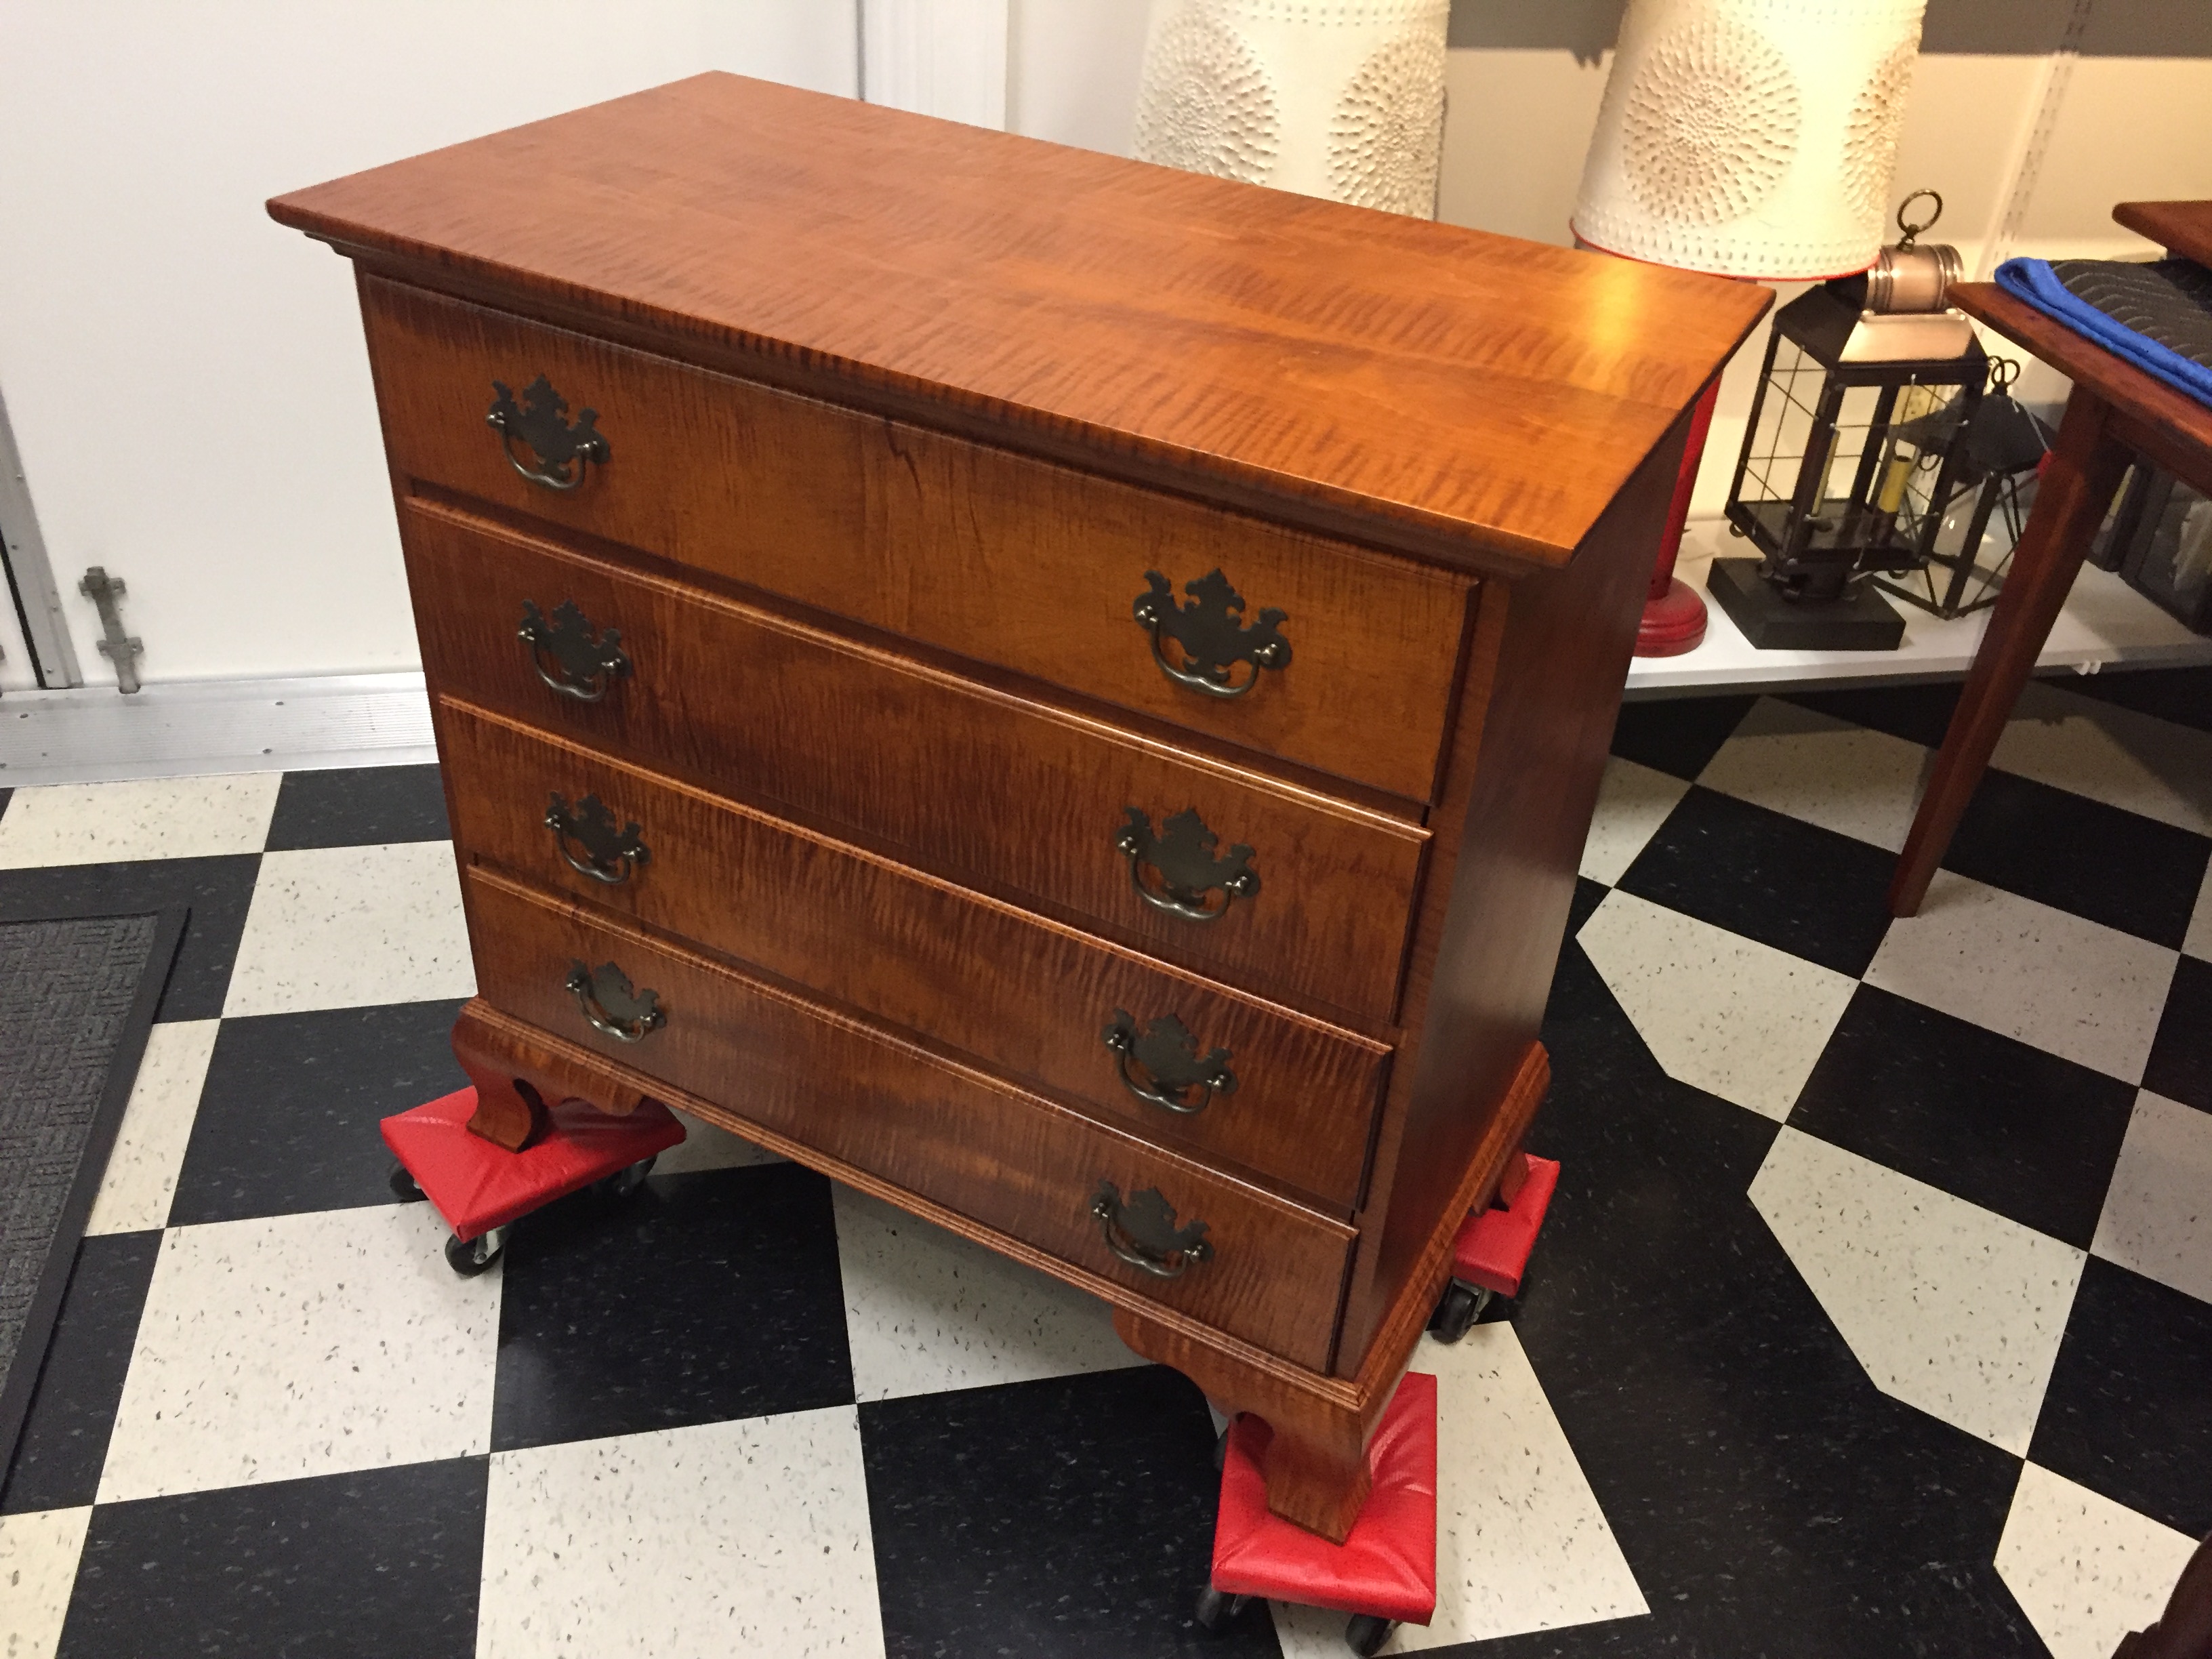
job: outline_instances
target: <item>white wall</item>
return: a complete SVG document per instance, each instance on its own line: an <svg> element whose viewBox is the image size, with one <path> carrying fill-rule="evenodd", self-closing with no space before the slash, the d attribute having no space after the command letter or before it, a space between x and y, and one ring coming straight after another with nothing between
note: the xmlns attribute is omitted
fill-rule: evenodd
<svg viewBox="0 0 2212 1659"><path fill-rule="evenodd" d="M853 0L210 0L189 8L94 0L15 0L0 40L0 376L87 678L112 679L76 578L95 562L124 576L148 680L410 667L416 659L347 264L263 215L270 194L713 66L852 94L860 34ZM2053 60L2075 0L1933 0L1900 149L1898 188L1938 187L1950 204L1941 231L1975 267L2000 251L2106 255L2141 250L2108 216L2118 199L2212 196L2212 4L2202 0L2094 0L2077 59ZM1441 210L1449 222L1562 243L1624 0L1456 0L1453 16ZM1130 142L1148 0L866 0L874 95L899 98L1057 141L1125 154ZM1716 511L1737 447L1763 332L1729 374L1695 507ZM29 683L10 617L0 620L0 686ZM2047 92L2057 87L2039 167L2024 166Z"/></svg>
<svg viewBox="0 0 2212 1659"><path fill-rule="evenodd" d="M413 666L416 657L349 264L265 216L270 195L710 68L736 70L850 94L856 36L850 6L815 0L236 0L166 6L108 0L15 0L0 28L0 380L87 680L112 683L90 605L74 592L84 567L100 562L128 581L125 620L148 644L141 671L148 680L350 672ZM29 684L27 655L10 639L0 685Z"/></svg>

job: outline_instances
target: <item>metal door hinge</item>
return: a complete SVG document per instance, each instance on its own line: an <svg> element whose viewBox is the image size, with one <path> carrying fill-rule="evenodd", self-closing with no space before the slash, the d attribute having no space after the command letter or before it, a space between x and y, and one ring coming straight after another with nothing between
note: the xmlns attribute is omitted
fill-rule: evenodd
<svg viewBox="0 0 2212 1659"><path fill-rule="evenodd" d="M127 634L117 604L127 591L123 580L110 577L101 566L88 567L78 587L81 593L93 600L100 619L104 635L96 647L115 665L118 690L124 695L136 694L142 687L134 659L143 653L142 641Z"/></svg>

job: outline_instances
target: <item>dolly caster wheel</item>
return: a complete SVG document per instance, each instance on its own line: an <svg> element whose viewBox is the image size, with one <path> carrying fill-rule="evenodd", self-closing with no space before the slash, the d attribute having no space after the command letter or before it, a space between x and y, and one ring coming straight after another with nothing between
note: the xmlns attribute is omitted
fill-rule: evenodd
<svg viewBox="0 0 2212 1659"><path fill-rule="evenodd" d="M1370 1614L1356 1614L1350 1619L1346 1628L1346 1640L1352 1651L1362 1659L1374 1659L1395 1628L1395 1621Z"/></svg>
<svg viewBox="0 0 2212 1659"><path fill-rule="evenodd" d="M1450 1282L1439 1301L1428 1326L1428 1331L1443 1344L1455 1344L1463 1338L1489 1303L1492 1291L1455 1279Z"/></svg>
<svg viewBox="0 0 2212 1659"><path fill-rule="evenodd" d="M394 1194L403 1202L413 1202L422 1201L426 1195L404 1164L394 1163L388 1178L388 1183Z"/></svg>
<svg viewBox="0 0 2212 1659"><path fill-rule="evenodd" d="M448 1239L445 1246L446 1259L453 1271L463 1278L481 1274L497 1260L502 1249L508 1229L505 1225L492 1229L473 1239L465 1241L455 1237Z"/></svg>
<svg viewBox="0 0 2212 1659"><path fill-rule="evenodd" d="M1242 1595L1230 1595L1209 1585L1200 1595L1194 1613L1194 1619L1200 1630L1209 1635L1220 1635L1247 1605L1249 1598Z"/></svg>
<svg viewBox="0 0 2212 1659"><path fill-rule="evenodd" d="M628 1198L641 1189L649 1176L656 1160L656 1155L648 1157L626 1167L603 1179L599 1184L599 1190L608 1198L618 1200Z"/></svg>

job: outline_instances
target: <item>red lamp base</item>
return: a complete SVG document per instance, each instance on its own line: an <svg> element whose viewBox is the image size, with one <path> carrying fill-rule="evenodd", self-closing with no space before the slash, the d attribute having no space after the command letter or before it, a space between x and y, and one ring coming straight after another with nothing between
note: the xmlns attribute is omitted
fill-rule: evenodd
<svg viewBox="0 0 2212 1659"><path fill-rule="evenodd" d="M1706 605L1697 591L1678 578L1669 578L1664 592L1648 600L1643 612L1634 655L1640 657L1664 657L1689 653L1704 641L1707 627Z"/></svg>

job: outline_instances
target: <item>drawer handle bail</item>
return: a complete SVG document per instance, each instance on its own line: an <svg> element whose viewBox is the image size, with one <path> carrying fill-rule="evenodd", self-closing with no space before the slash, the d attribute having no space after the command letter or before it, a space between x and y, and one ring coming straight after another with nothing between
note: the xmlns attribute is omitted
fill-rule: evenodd
<svg viewBox="0 0 2212 1659"><path fill-rule="evenodd" d="M615 680L629 675L632 664L620 647L620 631L611 628L597 632L574 600L562 600L548 619L533 601L526 600L517 636L531 649L532 665L542 682L556 693L582 702L600 702Z"/></svg>
<svg viewBox="0 0 2212 1659"><path fill-rule="evenodd" d="M560 491L574 490L584 483L590 464L605 465L611 457L608 441L596 428L597 410L582 409L572 425L566 418L568 404L542 373L523 392L519 403L506 383L494 380L495 396L486 417L488 424L499 433L506 457L517 474L540 486ZM536 465L527 465L515 452L517 439L526 444L537 459Z"/></svg>
<svg viewBox="0 0 2212 1659"><path fill-rule="evenodd" d="M1177 1228L1175 1212L1157 1188L1133 1193L1125 1202L1113 1181L1102 1178L1091 1204L1091 1212L1100 1220L1104 1243L1118 1260L1155 1278L1173 1279L1212 1257L1212 1246L1206 1238L1207 1223L1196 1220Z"/></svg>
<svg viewBox="0 0 2212 1659"><path fill-rule="evenodd" d="M1277 609L1263 609L1252 624L1243 623L1244 602L1218 568L1184 587L1189 603L1177 604L1169 579L1157 570L1146 572L1147 591L1135 599L1132 611L1137 623L1150 631L1154 659L1169 679L1212 697L1230 698L1248 695L1259 683L1263 670L1281 670L1291 662L1291 645L1277 629L1287 614ZM1163 641L1171 638L1179 648L1182 662L1172 661ZM1237 678L1235 666L1241 662L1249 665L1249 675Z"/></svg>
<svg viewBox="0 0 2212 1659"><path fill-rule="evenodd" d="M1115 1054L1121 1082L1136 1099L1178 1115L1197 1115L1217 1096L1233 1093L1237 1085L1228 1050L1217 1046L1201 1056L1197 1038L1172 1012L1152 1020L1139 1032L1137 1020L1126 1010L1118 1009L1102 1033L1105 1046Z"/></svg>
<svg viewBox="0 0 2212 1659"><path fill-rule="evenodd" d="M565 983L592 1029L621 1042L637 1043L665 1024L665 1016L654 990L635 990L629 979L611 960L592 970L580 959L574 959Z"/></svg>
<svg viewBox="0 0 2212 1659"><path fill-rule="evenodd" d="M1237 898L1252 898L1261 888L1258 874L1249 866L1254 848L1243 843L1231 846L1225 855L1216 855L1218 837L1206 826L1194 806L1166 819L1157 835L1146 811L1130 805L1114 843L1127 860L1132 886L1146 904L1180 919L1200 923L1218 920ZM1218 906L1210 902L1209 895L1218 890L1223 896ZM1149 868L1157 879L1148 883L1144 872Z"/></svg>
<svg viewBox="0 0 2212 1659"><path fill-rule="evenodd" d="M613 813L593 794L586 794L572 810L563 795L554 792L544 823L553 832L561 857L578 873L610 886L623 884L650 860L649 849L641 839L641 826L634 821L618 828ZM572 841L582 849L583 857L570 848Z"/></svg>

